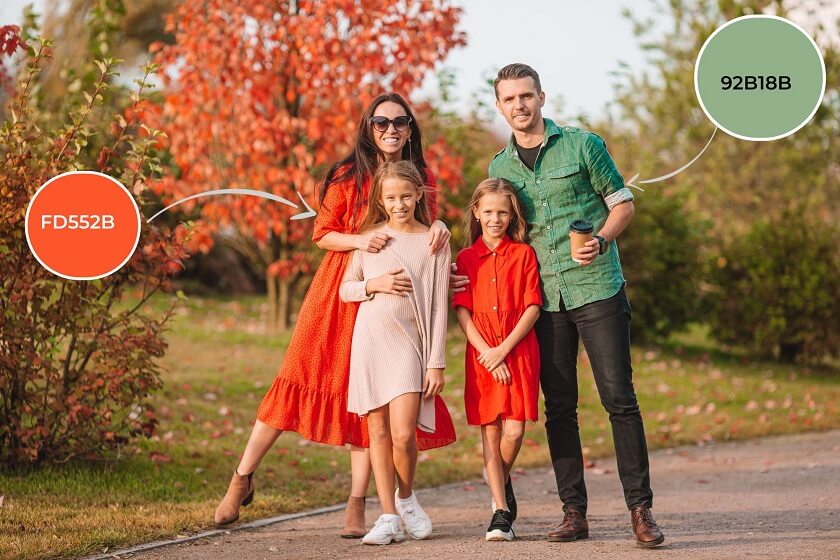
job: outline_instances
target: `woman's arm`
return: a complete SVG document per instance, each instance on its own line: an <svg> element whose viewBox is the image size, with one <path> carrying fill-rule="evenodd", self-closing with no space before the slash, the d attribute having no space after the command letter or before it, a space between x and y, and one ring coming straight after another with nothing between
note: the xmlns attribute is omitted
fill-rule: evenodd
<svg viewBox="0 0 840 560"><path fill-rule="evenodd" d="M433 254L439 249L449 242L451 234L444 223L439 220L435 220L430 227L429 236L430 253Z"/></svg>
<svg viewBox="0 0 840 560"><path fill-rule="evenodd" d="M341 252L351 251L356 249L360 249L359 244L359 236L354 234L344 234L335 231L327 233L315 243L320 249Z"/></svg>
<svg viewBox="0 0 840 560"><path fill-rule="evenodd" d="M316 241L316 245L321 249L339 252L351 251L356 249L367 252L376 253L380 251L391 237L386 233L379 231L372 231L365 234L345 234L334 231L328 233Z"/></svg>
<svg viewBox="0 0 840 560"><path fill-rule="evenodd" d="M352 193L353 189L352 185L339 182L331 184L328 188L314 222L313 240L320 249L341 252L351 251L356 249L375 253L382 249L389 238L388 234L373 231L363 234L352 234L347 232L350 228L353 214Z"/></svg>

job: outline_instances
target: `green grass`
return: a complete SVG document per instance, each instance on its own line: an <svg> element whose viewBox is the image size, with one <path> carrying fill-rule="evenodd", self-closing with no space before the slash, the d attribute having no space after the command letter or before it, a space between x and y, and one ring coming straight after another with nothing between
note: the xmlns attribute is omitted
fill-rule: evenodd
<svg viewBox="0 0 840 560"><path fill-rule="evenodd" d="M0 472L0 495L5 496L0 512L0 558L24 559L70 557L207 528L248 436L257 406L273 380L289 335L276 336L264 331L265 306L263 298L215 299L191 298L180 304L167 336L171 346L164 360L164 388L154 399L161 422L156 436L127 451L119 461L76 463L21 472ZM840 427L840 372L829 369L814 369L748 360L743 353L716 349L698 327L659 348L634 348L634 377L651 448ZM258 471L256 501L242 513L244 521L344 501L349 487L349 455L346 451L301 440L295 433L283 434ZM418 484L427 486L480 476L481 454L478 429L467 427L462 403L464 337L454 328L449 336L446 399L458 428L459 442L448 448L421 453ZM588 363L582 356L579 369L581 434L587 457L593 461L613 453L608 419L598 400ZM529 425L518 467L545 466L549 463L542 424ZM151 305L162 311L169 301L159 297Z"/></svg>

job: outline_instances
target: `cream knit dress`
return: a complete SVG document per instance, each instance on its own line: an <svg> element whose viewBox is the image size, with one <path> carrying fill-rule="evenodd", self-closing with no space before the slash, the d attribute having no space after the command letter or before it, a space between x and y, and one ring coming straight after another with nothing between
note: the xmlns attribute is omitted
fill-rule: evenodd
<svg viewBox="0 0 840 560"><path fill-rule="evenodd" d="M429 254L429 232L407 233L395 231L386 225L377 228L392 237L379 253L355 250L348 267L340 291L341 300L361 302L355 324L352 340L349 380L348 411L364 415L403 394L422 391L426 369L445 367L445 346L448 312L448 286L451 255L448 243L434 254ZM406 296L378 293L367 296L365 290L366 281L398 269L410 278L413 291ZM425 432L435 432L435 416L434 399L422 399L417 424Z"/></svg>

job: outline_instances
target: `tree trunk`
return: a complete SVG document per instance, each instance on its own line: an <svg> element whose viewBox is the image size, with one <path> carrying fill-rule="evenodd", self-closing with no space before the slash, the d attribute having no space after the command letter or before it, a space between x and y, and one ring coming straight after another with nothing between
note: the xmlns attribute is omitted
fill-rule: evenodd
<svg viewBox="0 0 840 560"><path fill-rule="evenodd" d="M278 286L277 324L278 332L284 332L290 327L290 319L291 299L290 280L287 278L277 278Z"/></svg>
<svg viewBox="0 0 840 560"><path fill-rule="evenodd" d="M801 351L802 347L801 343L781 343L779 351L779 359L782 363L793 364Z"/></svg>
<svg viewBox="0 0 840 560"><path fill-rule="evenodd" d="M270 275L266 272L265 277L268 300L268 324L270 332L276 332L278 315L277 313L278 307L278 301L277 278Z"/></svg>
<svg viewBox="0 0 840 560"><path fill-rule="evenodd" d="M285 332L290 327L291 287L292 277L276 277L277 287L276 326L278 332ZM287 232L284 230L275 238L274 251L276 260L286 262L291 256L291 250L288 244Z"/></svg>

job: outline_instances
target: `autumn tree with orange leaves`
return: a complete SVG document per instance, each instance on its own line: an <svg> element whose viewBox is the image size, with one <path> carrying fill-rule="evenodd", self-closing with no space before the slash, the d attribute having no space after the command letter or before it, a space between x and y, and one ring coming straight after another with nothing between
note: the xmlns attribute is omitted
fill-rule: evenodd
<svg viewBox="0 0 840 560"><path fill-rule="evenodd" d="M453 47L466 43L464 35L457 27L461 10L445 0L296 0L186 0L170 15L166 29L177 37L174 46L151 45L162 68L165 95L161 125L170 137L171 171L157 188L166 202L219 188L246 188L264 190L299 204L298 209L250 196L215 196L202 199L201 218L215 238L228 243L265 273L272 327L288 328L292 294L313 268L311 236L312 221L290 221L291 216L303 210L297 192L315 207L316 184L327 166L349 150L358 118L366 104L383 91L395 91L408 96ZM429 165L440 179L444 192L460 179L460 163L439 146L430 146Z"/></svg>

